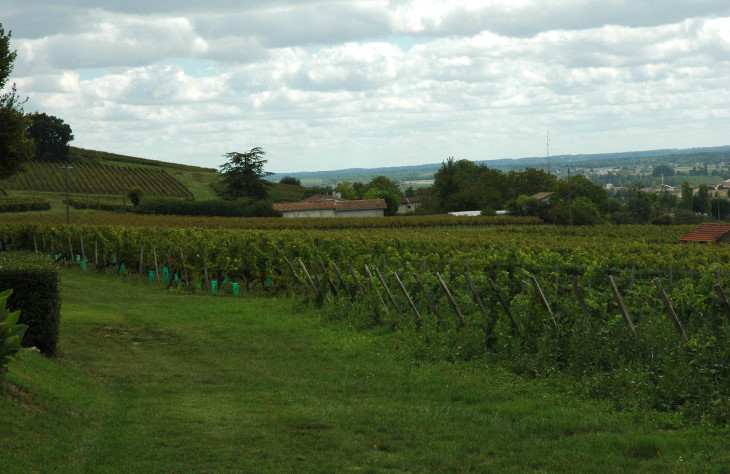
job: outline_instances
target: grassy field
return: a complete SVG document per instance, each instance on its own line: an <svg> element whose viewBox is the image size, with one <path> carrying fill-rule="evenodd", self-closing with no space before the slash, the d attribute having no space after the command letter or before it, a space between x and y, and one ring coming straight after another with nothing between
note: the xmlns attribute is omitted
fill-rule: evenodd
<svg viewBox="0 0 730 474"><path fill-rule="evenodd" d="M568 397L556 381L523 380L481 360L458 364L414 362L399 336L382 329L358 332L324 319L314 310L287 299L252 297L220 297L169 293L132 278L88 275L64 270L60 357L50 361L28 350L11 366L0 402L0 472L338 472L352 470L372 472L526 472L729 472L728 429L683 426L658 413L616 413L603 404Z"/></svg>

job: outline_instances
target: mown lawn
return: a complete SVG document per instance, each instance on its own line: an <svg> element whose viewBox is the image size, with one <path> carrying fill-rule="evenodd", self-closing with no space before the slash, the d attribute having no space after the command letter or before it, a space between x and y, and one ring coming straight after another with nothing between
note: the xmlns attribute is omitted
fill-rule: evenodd
<svg viewBox="0 0 730 474"><path fill-rule="evenodd" d="M356 332L320 318L316 311L290 300L255 297L218 297L169 293L136 280L63 271L61 356L51 361L29 351L11 367L0 403L0 472L262 472L423 471L524 472L729 472L728 429L703 427L685 428L666 422L667 417L648 414L614 412L604 403L573 399L540 380L524 380L483 362L418 364L398 348L401 339L384 330Z"/></svg>

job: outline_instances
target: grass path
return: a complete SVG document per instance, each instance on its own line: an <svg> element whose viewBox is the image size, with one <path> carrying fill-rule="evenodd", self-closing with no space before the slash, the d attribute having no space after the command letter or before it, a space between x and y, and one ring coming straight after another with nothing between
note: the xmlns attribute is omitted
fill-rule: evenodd
<svg viewBox="0 0 730 474"><path fill-rule="evenodd" d="M397 351L398 337L377 331L356 333L320 319L314 311L282 299L195 296L164 292L137 281L64 272L61 351L58 360L47 360L33 353L25 353L21 361L12 365L5 393L0 397L0 472L387 472L422 471L525 472L728 472L727 430L670 429L641 415L613 413L603 404L578 401L554 392L540 381L525 381L479 361L465 364L417 364Z"/></svg>

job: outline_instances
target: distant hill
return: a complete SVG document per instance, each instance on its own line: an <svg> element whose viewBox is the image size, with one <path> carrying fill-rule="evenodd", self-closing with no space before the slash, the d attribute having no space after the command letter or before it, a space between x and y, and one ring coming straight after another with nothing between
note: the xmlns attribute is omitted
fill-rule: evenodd
<svg viewBox="0 0 730 474"><path fill-rule="evenodd" d="M519 170L529 167L554 170L569 164L573 167L593 168L647 165L672 162L684 165L695 163L730 161L730 146L721 146L685 149L663 149L614 153L564 155L551 156L549 160L544 156L513 159L471 160L502 171ZM282 173L273 174L268 179L277 181L286 176L291 176L300 179L303 185L333 185L343 181L366 182L379 174L401 182L425 180L432 180L435 172L441 167L441 162L423 165L373 168L352 168L329 171Z"/></svg>

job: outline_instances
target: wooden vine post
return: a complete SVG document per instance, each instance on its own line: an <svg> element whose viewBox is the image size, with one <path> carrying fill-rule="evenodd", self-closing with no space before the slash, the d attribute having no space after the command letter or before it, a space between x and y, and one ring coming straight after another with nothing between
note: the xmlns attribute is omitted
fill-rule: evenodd
<svg viewBox="0 0 730 474"><path fill-rule="evenodd" d="M184 256L182 250L179 250L179 253L181 265L183 271L186 288L189 288L189 283L186 265L185 264Z"/></svg>
<svg viewBox="0 0 730 474"><path fill-rule="evenodd" d="M296 281L298 286L301 286L302 284L301 278L299 276L296 272L294 267L290 261L287 257L283 257L286 262L290 270Z"/></svg>
<svg viewBox="0 0 730 474"><path fill-rule="evenodd" d="M581 289L578 283L578 279L575 275L571 275L570 278L572 288L575 296L579 304L581 311L584 316L588 316L589 314L587 306L585 302L583 294Z"/></svg>
<svg viewBox="0 0 730 474"><path fill-rule="evenodd" d="M203 251L202 258L203 267L204 271L205 287L204 289L207 291L210 291L210 282L208 269L207 260L207 255L206 251Z"/></svg>
<svg viewBox="0 0 730 474"><path fill-rule="evenodd" d="M391 303L396 310L399 316L399 320L403 320L403 314L401 309L394 297L385 279L379 269L375 266L375 271L377 276L381 283L385 291L388 296Z"/></svg>
<svg viewBox="0 0 730 474"><path fill-rule="evenodd" d="M392 274L403 295L404 295L416 318L416 330L420 331L422 327L422 318L418 310L408 292L401 280L396 272L393 272Z"/></svg>
<svg viewBox="0 0 730 474"><path fill-rule="evenodd" d="M437 271L435 274L440 286L444 292L447 297L447 299L458 317L462 328L466 325L466 321L457 304L446 284L439 273Z"/></svg>
<svg viewBox="0 0 730 474"><path fill-rule="evenodd" d="M490 316L489 312L477 290L477 289L471 277L468 271L463 273L473 297L481 311L486 321L489 322Z"/></svg>
<svg viewBox="0 0 730 474"><path fill-rule="evenodd" d="M657 288L660 297L664 303L666 310L676 329L678 333L684 342L688 342L687 336L673 308L669 299L664 290L659 278L654 278L654 282Z"/></svg>
<svg viewBox="0 0 730 474"><path fill-rule="evenodd" d="M539 284L534 276L530 276L531 282L533 286L537 296L542 305L549 315L551 319L554 328L557 328L557 323L554 317L554 315L550 307L548 302L545 297Z"/></svg>
<svg viewBox="0 0 730 474"><path fill-rule="evenodd" d="M79 237L80 241L81 259L81 260L86 261L85 248L83 237L84 236L80 234Z"/></svg>
<svg viewBox="0 0 730 474"><path fill-rule="evenodd" d="M426 297L429 306L436 317L437 323L437 327L440 327L442 324L442 317L439 310L436 306L432 296L430 292L426 286L422 282L416 273L411 273L417 283L422 292Z"/></svg>
<svg viewBox="0 0 730 474"><path fill-rule="evenodd" d="M365 293L364 289L361 285L352 265L348 265L348 270L354 281L357 292L364 295Z"/></svg>
<svg viewBox="0 0 730 474"><path fill-rule="evenodd" d="M725 294L720 284L714 284L713 288L726 314L728 320L730 323L730 304L727 299Z"/></svg>
<svg viewBox="0 0 730 474"><path fill-rule="evenodd" d="M509 318L513 329L518 336L521 337L521 332L518 324L506 300L504 299L494 281L489 277L488 282L491 288L495 293L505 313Z"/></svg>
<svg viewBox="0 0 730 474"><path fill-rule="evenodd" d="M155 273L156 281L160 282L159 268L157 255L155 246L154 245L152 249L153 251L153 256L155 268ZM206 273L206 278L207 276L207 271ZM204 260L205 262L205 258L204 256Z"/></svg>
<svg viewBox="0 0 730 474"><path fill-rule="evenodd" d="M140 247L140 252L139 271L140 275L144 275L144 245L143 243ZM181 259L182 257L182 252L181 254Z"/></svg>
<svg viewBox="0 0 730 474"><path fill-rule="evenodd" d="M315 295L319 292L317 286L313 280L306 266L300 257L299 259L298 257L298 262L303 271L304 274L306 279L313 291Z"/></svg>
<svg viewBox="0 0 730 474"><path fill-rule="evenodd" d="M365 264L364 267L365 272L369 279L371 283L371 287L375 293L377 295L382 307L387 314L389 314L388 308L378 289L374 278L367 264Z"/></svg>
<svg viewBox="0 0 730 474"><path fill-rule="evenodd" d="M615 299L622 313L622 315L626 325L631 333L633 337L637 337L636 331L633 323L627 311L622 298L612 276L609 274L608 280Z"/></svg>

